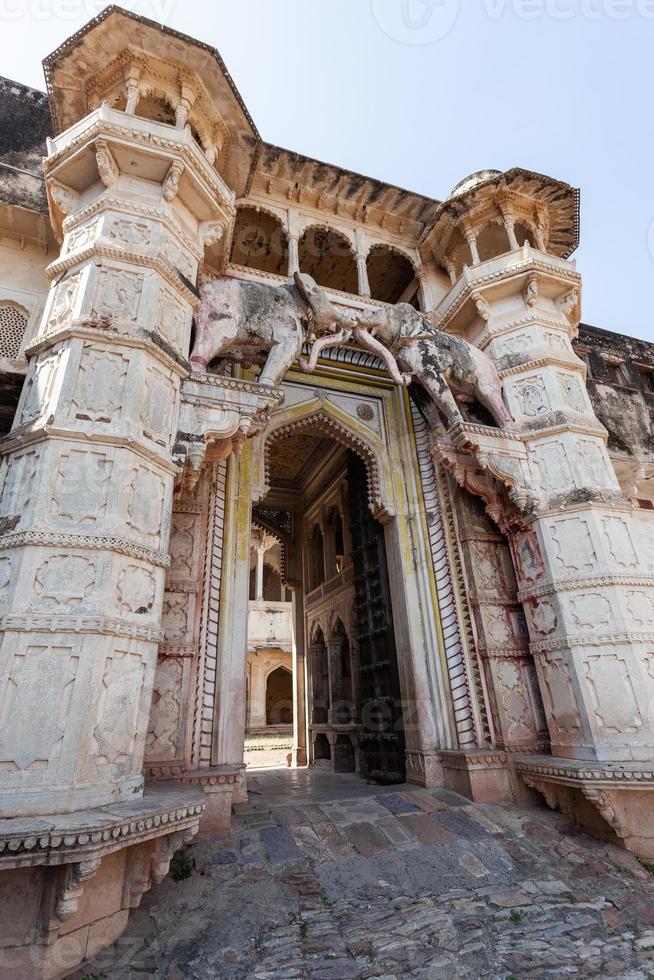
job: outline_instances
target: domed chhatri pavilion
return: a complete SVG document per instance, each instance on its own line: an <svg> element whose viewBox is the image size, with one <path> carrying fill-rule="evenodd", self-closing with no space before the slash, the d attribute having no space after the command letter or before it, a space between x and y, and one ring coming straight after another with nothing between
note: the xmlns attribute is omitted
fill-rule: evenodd
<svg viewBox="0 0 654 980"><path fill-rule="evenodd" d="M216 49L111 6L44 60L47 94L0 80L0 339L2 466L0 477L0 938L15 978L57 977L118 938L145 891L165 877L173 854L192 836L226 834L234 805L248 800L246 754L274 744L291 767L315 766L375 782L447 787L478 802L546 803L573 817L589 833L654 859L654 348L581 323L581 278L572 259L579 237L579 193L565 182L518 168L475 172L440 202L263 142Z"/></svg>

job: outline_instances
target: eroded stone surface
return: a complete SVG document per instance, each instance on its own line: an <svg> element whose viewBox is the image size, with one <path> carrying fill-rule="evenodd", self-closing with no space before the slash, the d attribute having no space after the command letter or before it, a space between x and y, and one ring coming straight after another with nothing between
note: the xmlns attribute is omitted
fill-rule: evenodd
<svg viewBox="0 0 654 980"><path fill-rule="evenodd" d="M654 879L630 854L571 833L566 819L543 810L473 803L441 790L394 788L381 794L377 788L326 773L291 788L290 774L257 776L253 800L238 818L228 839L195 844L187 850L196 870L185 882L168 879L157 892L147 896L118 944L74 976L104 971L114 980L138 978L203 978L209 976L265 980L391 977L541 977L562 976L647 978L654 972ZM433 842L424 843L427 824L434 827ZM287 800L280 792L286 778Z"/></svg>

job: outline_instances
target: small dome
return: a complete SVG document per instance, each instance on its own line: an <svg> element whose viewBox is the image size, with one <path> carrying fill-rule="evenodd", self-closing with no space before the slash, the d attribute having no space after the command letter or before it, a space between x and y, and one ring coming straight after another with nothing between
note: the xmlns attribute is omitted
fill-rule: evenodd
<svg viewBox="0 0 654 980"><path fill-rule="evenodd" d="M451 191L448 199L459 196L488 181L501 175L501 171L492 169L486 169L474 173L461 180Z"/></svg>

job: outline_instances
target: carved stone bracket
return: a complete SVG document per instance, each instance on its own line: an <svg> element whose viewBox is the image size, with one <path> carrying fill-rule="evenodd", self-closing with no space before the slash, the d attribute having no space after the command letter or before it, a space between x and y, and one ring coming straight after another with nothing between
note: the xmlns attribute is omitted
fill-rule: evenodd
<svg viewBox="0 0 654 980"><path fill-rule="evenodd" d="M524 525L524 517L533 511L536 504L536 497L530 484L525 442L506 431L463 422L452 425L446 435L432 434L432 456L453 475L459 485L484 499L489 514L503 530L514 531Z"/></svg>
<svg viewBox="0 0 654 980"><path fill-rule="evenodd" d="M94 876L99 869L101 862L101 857L95 857L71 864L66 867L62 888L55 906L55 914L58 920L62 923L66 921L78 911L80 901L86 882Z"/></svg>
<svg viewBox="0 0 654 980"><path fill-rule="evenodd" d="M240 451L246 439L261 431L268 422L271 412L281 404L284 396L279 389L244 381L195 372L183 384L179 431L175 450L184 468L179 489L194 490L205 462L216 462Z"/></svg>
<svg viewBox="0 0 654 980"><path fill-rule="evenodd" d="M526 784L541 794L550 808L560 810L583 824L583 815L575 801L575 794L580 794L590 803L623 843L624 847L642 857L651 858L654 854L654 820L651 799L642 794L654 794L654 764L622 762L616 763L534 756L517 759L516 770Z"/></svg>

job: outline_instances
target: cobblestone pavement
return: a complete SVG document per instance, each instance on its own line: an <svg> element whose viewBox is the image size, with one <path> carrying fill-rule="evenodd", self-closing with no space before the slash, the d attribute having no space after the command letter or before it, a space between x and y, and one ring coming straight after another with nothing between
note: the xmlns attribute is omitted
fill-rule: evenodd
<svg viewBox="0 0 654 980"><path fill-rule="evenodd" d="M193 874L185 880L168 879L145 897L140 909L132 914L126 936L74 977L107 977L111 980L242 978L261 980L355 980L366 978L528 978L551 977L654 978L654 877L626 852L571 832L565 818L545 810L499 805L476 805L446 790L370 787L352 777L302 771L259 773L251 781L251 801L237 818L230 838L193 844L186 853L194 864Z"/></svg>

